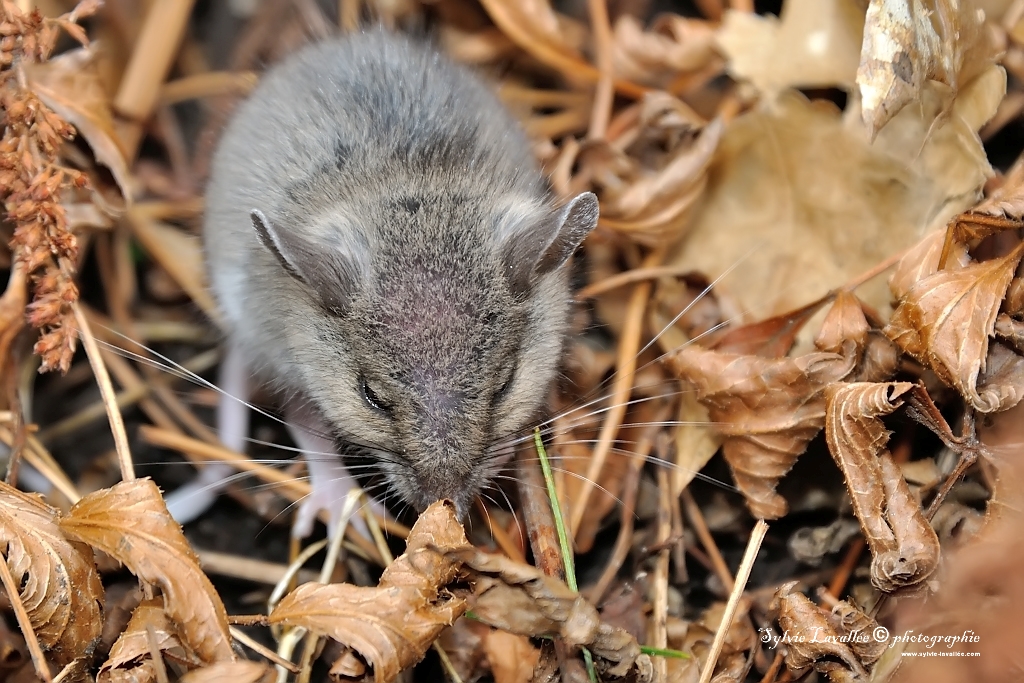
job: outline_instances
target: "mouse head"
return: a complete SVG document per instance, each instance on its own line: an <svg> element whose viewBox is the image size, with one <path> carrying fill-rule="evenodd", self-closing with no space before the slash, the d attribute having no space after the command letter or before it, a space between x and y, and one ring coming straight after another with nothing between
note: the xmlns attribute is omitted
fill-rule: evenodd
<svg viewBox="0 0 1024 683"><path fill-rule="evenodd" d="M595 195L584 192L556 211L535 200L495 202L473 197L424 194L385 198L309 218L302 231L288 231L254 210L251 218L259 239L323 314L300 325L315 328L316 342L297 355L296 372L316 367L309 395L345 447L356 450L385 476L390 491L419 511L439 498L453 499L461 515L511 453L508 440L535 420L559 365L570 301L564 265L596 223L598 210Z"/></svg>

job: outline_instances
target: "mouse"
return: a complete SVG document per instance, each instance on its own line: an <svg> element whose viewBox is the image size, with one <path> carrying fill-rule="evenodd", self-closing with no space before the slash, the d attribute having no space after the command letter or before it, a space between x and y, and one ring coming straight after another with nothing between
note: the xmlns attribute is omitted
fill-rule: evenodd
<svg viewBox="0 0 1024 683"><path fill-rule="evenodd" d="M537 422L561 362L572 302L567 262L598 222L598 198L588 191L559 202L519 124L480 75L449 60L429 43L380 29L370 29L303 47L269 69L227 124L212 159L202 233L210 284L227 327L227 354L222 371L224 393L238 398L259 385L273 391L308 465L313 494L302 503L292 531L305 536L322 507L334 519L354 475L373 473L382 483L370 493L379 501L420 512L437 499L452 500L461 519L511 456L510 440ZM222 406L217 425L226 444L243 451L247 424L236 403Z"/></svg>

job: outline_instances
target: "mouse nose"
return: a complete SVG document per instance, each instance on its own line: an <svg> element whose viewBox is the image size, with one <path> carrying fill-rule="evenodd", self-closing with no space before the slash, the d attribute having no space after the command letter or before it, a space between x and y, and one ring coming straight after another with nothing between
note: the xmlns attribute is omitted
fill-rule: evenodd
<svg viewBox="0 0 1024 683"><path fill-rule="evenodd" d="M418 487L422 495L421 511L432 503L442 499L450 500L454 503L459 518L464 520L475 495L474 487L470 484L468 473L460 473L457 468L442 464L427 471L417 471Z"/></svg>

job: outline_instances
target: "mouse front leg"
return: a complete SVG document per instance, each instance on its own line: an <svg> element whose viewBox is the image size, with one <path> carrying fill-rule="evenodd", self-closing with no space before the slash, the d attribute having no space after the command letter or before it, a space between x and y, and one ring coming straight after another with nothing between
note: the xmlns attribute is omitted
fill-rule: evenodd
<svg viewBox="0 0 1024 683"><path fill-rule="evenodd" d="M332 439L328 438L329 429L316 412L303 402L292 400L286 410L287 425L290 434L306 460L312 492L301 501L293 524L292 533L295 538L304 538L310 535L315 521L321 510L326 510L329 516L328 531L332 538L341 520L341 515L347 495L359 485L345 467ZM369 535L361 516L353 516L351 523L365 535ZM384 515L383 507L371 499L371 510L379 515Z"/></svg>
<svg viewBox="0 0 1024 683"><path fill-rule="evenodd" d="M248 401L249 395L249 371L242 354L234 344L228 344L218 375L220 394L217 412L217 428L218 438L225 447L237 453L245 453L249 427L250 413ZM235 469L230 465L222 463L210 463L191 481L164 497L170 514L180 524L185 524L199 517L211 507L226 484L230 481Z"/></svg>

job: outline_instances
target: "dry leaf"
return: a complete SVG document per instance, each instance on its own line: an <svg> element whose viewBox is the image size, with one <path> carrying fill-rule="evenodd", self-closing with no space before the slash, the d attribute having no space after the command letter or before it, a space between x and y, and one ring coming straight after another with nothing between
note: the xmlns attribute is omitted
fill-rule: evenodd
<svg viewBox="0 0 1024 683"><path fill-rule="evenodd" d="M827 301L825 297L795 310L785 312L779 315L735 328L730 328L713 342L712 347L718 351L740 354L755 355L767 358L780 358L787 355L795 343L797 336L804 326Z"/></svg>
<svg viewBox="0 0 1024 683"><path fill-rule="evenodd" d="M534 669L539 661L540 652L532 646L526 637L509 633L499 630L492 630L484 637L484 648L496 683L531 683Z"/></svg>
<svg viewBox="0 0 1024 683"><path fill-rule="evenodd" d="M627 235L644 244L655 245L676 240L685 226L691 209L702 194L707 180L706 172L724 128L723 122L717 119L708 124L695 139L681 135L676 117L664 117L664 127L649 126L644 130L645 136L624 152L605 141L592 141L582 147L579 158L580 175L591 178L601 202L600 224ZM673 98L662 96L651 100L648 106L657 108L663 113L667 107L671 107ZM656 150L665 147L662 137L674 138L668 145L668 152L646 157L644 144ZM657 119L656 112L647 112L650 118Z"/></svg>
<svg viewBox="0 0 1024 683"><path fill-rule="evenodd" d="M109 169L119 189L123 200L120 205L110 206L108 202L101 202L106 210L116 214L124 209L124 202L131 202L131 177L126 156L116 131L108 96L104 90L96 67L94 51L89 48L77 48L41 64L31 64L27 70L31 88L44 103L76 128L88 144L98 162Z"/></svg>
<svg viewBox="0 0 1024 683"><path fill-rule="evenodd" d="M835 353L842 353L843 343L847 340L853 341L858 349L863 348L867 341L868 334L871 328L864 313L863 307L856 295L849 291L843 290L838 293L823 322L820 330L815 340L815 344L818 350Z"/></svg>
<svg viewBox="0 0 1024 683"><path fill-rule="evenodd" d="M1024 515L1024 462L1020 457L1020 445L1024 439L1024 402L1013 408L991 416L979 423L979 436L992 456L992 477L995 487L986 515L987 523L978 534L963 538L960 546L943 557L940 588L937 592L917 599L900 601L895 615L894 634L912 630L916 634L946 639L933 643L908 643L908 649L920 652L949 652L947 656L905 656L894 680L903 683L958 683L962 681L985 683L1002 683L1017 678L1021 640L1024 633L1018 606L1024 603L1024 575L1019 571L1024 558L1024 546L1019 541ZM959 642L951 642L950 636L967 636Z"/></svg>
<svg viewBox="0 0 1024 683"><path fill-rule="evenodd" d="M902 299L922 279L937 272L946 236L946 228L933 230L923 238L902 257L889 280L889 287L895 299ZM963 268L972 262L965 247L954 242L952 250L947 258L945 268Z"/></svg>
<svg viewBox="0 0 1024 683"><path fill-rule="evenodd" d="M849 282L888 257L912 245L926 228L944 226L952 215L972 205L991 170L974 130L993 114L1005 91L1005 76L994 71L975 80L959 96L948 119L929 133L922 112L934 114L942 104L924 100L919 107L908 107L881 131L875 145L868 145L858 123L845 118L831 105L810 102L799 93L784 93L770 107L766 104L733 120L726 129L707 175L709 182L681 245L666 263L682 270L699 271L714 279L730 271L716 286L719 295L736 300L745 313L756 320L793 310ZM886 316L891 296L880 278L859 287L857 293L868 306ZM797 349L810 349L814 331L803 331Z"/></svg>
<svg viewBox="0 0 1024 683"><path fill-rule="evenodd" d="M48 650L58 664L63 666L90 652L100 635L102 620L101 609L103 588L96 570L91 550L86 546L67 540L57 524L57 511L45 504L40 496L23 493L0 481L0 546L5 547L6 562L19 588L19 594L40 644Z"/></svg>
<svg viewBox="0 0 1024 683"><path fill-rule="evenodd" d="M516 563L502 556L486 554L470 546L446 553L450 559L463 563L468 570L473 589L472 610L477 619L496 628L516 634L534 637L559 637L571 648L588 647L594 656L599 674L616 678L628 677L639 682L650 681L653 675L652 665L648 656L641 653L635 638L623 630L603 622L597 610L582 597L556 578L548 576L535 567Z"/></svg>
<svg viewBox="0 0 1024 683"><path fill-rule="evenodd" d="M226 661L189 671L179 679L179 683L273 683L276 679L274 669L264 662L246 661L241 660L230 662Z"/></svg>
<svg viewBox="0 0 1024 683"><path fill-rule="evenodd" d="M647 30L635 16L624 14L617 19L613 30L612 57L614 71L619 77L639 83L664 86L682 73L695 71L708 65L716 56L714 49L714 32L707 22L686 18L673 14L664 14L656 18Z"/></svg>
<svg viewBox="0 0 1024 683"><path fill-rule="evenodd" d="M678 424L675 429L675 467L670 474L673 497L677 497L707 464L722 445L722 437L711 425L709 412L706 406L700 403L692 392L684 392L679 398Z"/></svg>
<svg viewBox="0 0 1024 683"><path fill-rule="evenodd" d="M814 344L821 351L840 353L848 340L854 343L859 359L856 370L845 381L885 382L892 377L898 368L900 355L896 346L878 330L874 329L868 321L863 303L853 293L842 290L837 295L823 322ZM872 312L872 319L877 320L878 316Z"/></svg>
<svg viewBox="0 0 1024 683"><path fill-rule="evenodd" d="M97 548L123 563L142 581L161 586L166 612L175 623L184 642L206 663L235 659L228 630L226 611L211 582L199 567L198 559L182 533L181 527L171 517L156 485L150 479L137 479L89 494L73 506L68 516L60 521L60 529L68 536Z"/></svg>
<svg viewBox="0 0 1024 683"><path fill-rule="evenodd" d="M905 352L931 368L942 381L958 390L976 410L987 413L1008 409L1021 400L1024 383L1024 359L1009 351L998 342L990 346L989 338L994 334L995 322L1004 296L1024 251L1024 243L1004 257L951 270L943 270L921 279L905 293L884 332Z"/></svg>
<svg viewBox="0 0 1024 683"><path fill-rule="evenodd" d="M855 0L789 0L783 4L780 17L733 10L727 11L715 38L728 58L729 74L740 80L748 80L763 93L774 95L789 87L822 88L853 85L859 60L859 52L864 22L863 7Z"/></svg>
<svg viewBox="0 0 1024 683"><path fill-rule="evenodd" d="M443 553L468 546L464 532L456 517L451 502L441 501L430 506L418 519L409 536L406 552L389 565L376 588L339 584L306 583L285 596L269 616L270 623L301 627L316 633L326 635L353 650L372 668L372 674L362 665L344 669L355 674L342 679L373 680L377 683L395 680L402 670L420 661L443 629L453 623L467 609L466 600L445 588L458 577L461 566Z"/></svg>
<svg viewBox="0 0 1024 683"><path fill-rule="evenodd" d="M879 418L893 412L903 404L899 398L915 386L905 382L880 384L870 383L836 384L826 388L827 410L825 425L826 439L836 464L844 474L855 512L872 553L871 582L880 590L891 592L919 584L931 576L938 564L940 547L936 535L886 447L889 435Z"/></svg>
<svg viewBox="0 0 1024 683"><path fill-rule="evenodd" d="M959 89L995 61L998 51L984 29L984 13L975 9L972 2L957 0L870 0L865 20L860 65L856 74L862 100L862 118L872 137L906 105L919 99L922 87L930 78L950 86L955 97Z"/></svg>
<svg viewBox="0 0 1024 683"><path fill-rule="evenodd" d="M751 599L747 597L742 597L738 604L727 634L722 653L725 655L744 654L757 646L758 635L754 630L750 617ZM697 621L709 634L715 634L720 627L727 605L724 601L717 601L702 613Z"/></svg>
<svg viewBox="0 0 1024 683"><path fill-rule="evenodd" d="M97 683L145 683L158 680L157 670L152 658L153 652L152 642L156 644L161 656L178 662L190 668L201 666L202 662L179 639L176 628L169 620L161 600L143 601L133 612L129 622L111 649L107 660L102 666L97 676Z"/></svg>
<svg viewBox="0 0 1024 683"><path fill-rule="evenodd" d="M789 671L798 678L812 667L835 682L868 681L868 671L850 645L841 638L845 634L837 630L835 620L816 606L802 593L793 591L798 582L792 581L781 585L773 597L769 610L769 619L778 623L781 633L788 638L786 642L785 662ZM865 638L873 638L872 633L860 634Z"/></svg>
<svg viewBox="0 0 1024 683"><path fill-rule="evenodd" d="M832 353L816 353L794 358L771 359L711 351L690 345L667 356L666 361L682 380L692 383L696 387L698 400L708 407L711 421L725 438L722 449L737 486L743 492L753 516L774 519L785 515L788 508L785 500L774 491L777 483L789 470L824 424L825 402L822 391L826 386L843 378L853 369L854 357L846 358Z"/></svg>
<svg viewBox="0 0 1024 683"><path fill-rule="evenodd" d="M1002 184L980 203L972 209L973 212L993 216L1020 218L1024 215L1024 156L1021 156L1006 174Z"/></svg>

